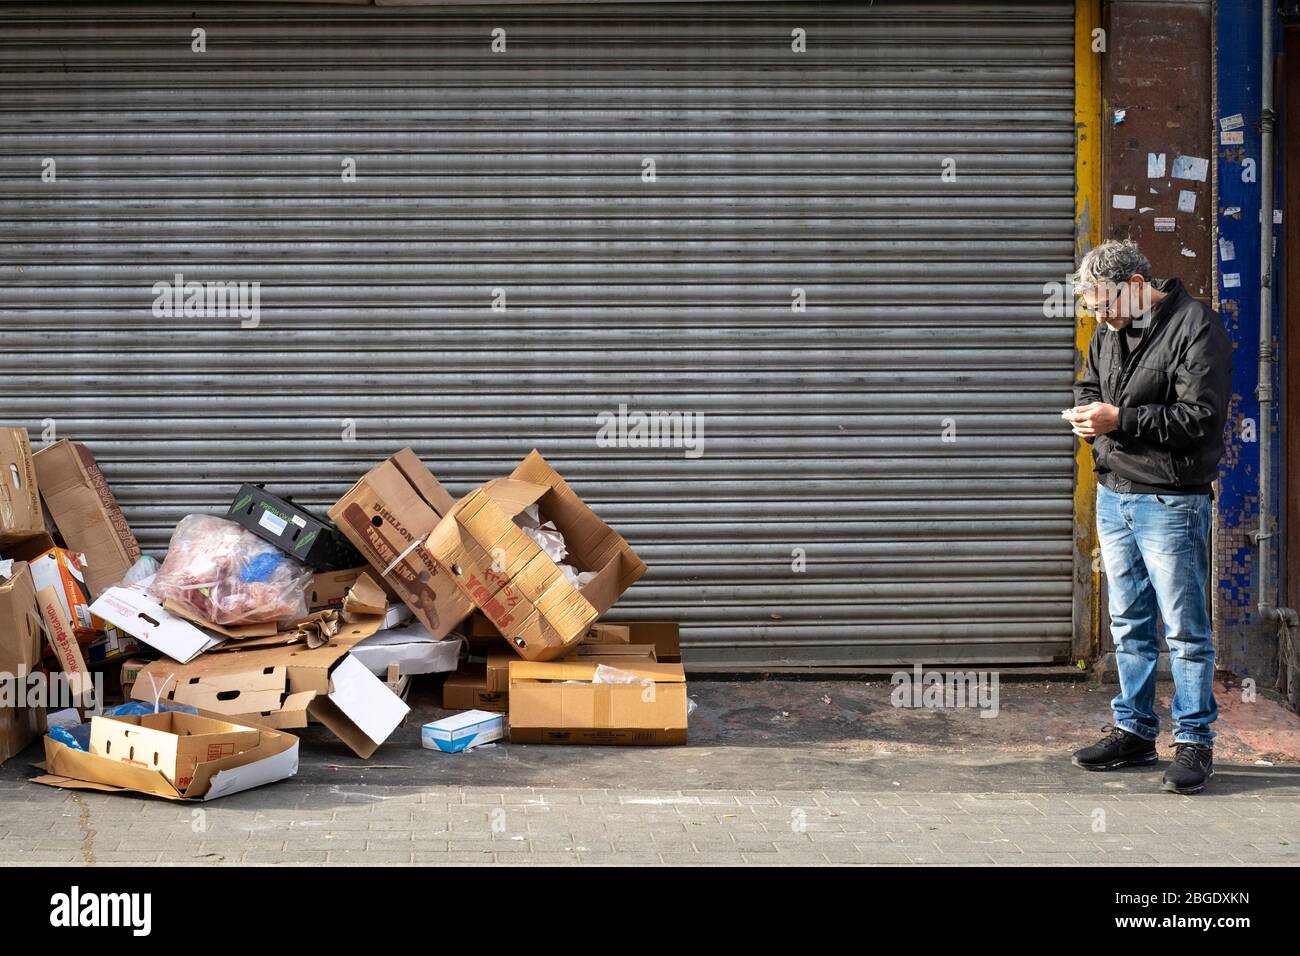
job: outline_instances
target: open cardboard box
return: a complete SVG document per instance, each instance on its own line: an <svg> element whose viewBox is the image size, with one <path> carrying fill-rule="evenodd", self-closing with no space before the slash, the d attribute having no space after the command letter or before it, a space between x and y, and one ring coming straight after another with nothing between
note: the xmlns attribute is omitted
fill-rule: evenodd
<svg viewBox="0 0 1300 956"><path fill-rule="evenodd" d="M595 622L647 569L624 539L611 529L578 496L535 449L508 477L487 482L456 503L429 536L425 546L433 558L504 636L519 655L528 660L549 660L563 655L574 644L580 641ZM571 585L548 555L513 521L516 515L536 503L543 521L552 521L564 537L568 550L567 562L580 571L595 572L595 577L579 589Z"/></svg>
<svg viewBox="0 0 1300 956"><path fill-rule="evenodd" d="M137 792L175 800L210 800L293 776L298 768L298 738L271 728L230 723L212 714L191 715L182 713L164 712L136 717L92 717L90 751L79 751L45 736L45 774L34 778L34 782L62 788Z"/></svg>
<svg viewBox="0 0 1300 956"><path fill-rule="evenodd" d="M309 715L322 723L361 758L369 758L400 724L410 708L350 653L353 646L376 632L378 620L349 626L325 645L312 649L301 644L203 655L185 666L168 661L155 661L142 670L132 690L134 698L153 703L156 685L163 701L199 707L226 717L281 728L307 727Z"/></svg>
<svg viewBox="0 0 1300 956"><path fill-rule="evenodd" d="M513 661L510 667L510 739L512 743L635 745L671 745L687 743L687 687L682 665L619 659L615 662L587 659L545 662ZM598 664L606 663L654 683L650 684L592 684Z"/></svg>
<svg viewBox="0 0 1300 956"><path fill-rule="evenodd" d="M329 511L329 517L375 569L377 579L395 592L436 638L447 636L473 609L473 605L424 549L418 546L453 506L453 499L411 449L403 449L365 474Z"/></svg>

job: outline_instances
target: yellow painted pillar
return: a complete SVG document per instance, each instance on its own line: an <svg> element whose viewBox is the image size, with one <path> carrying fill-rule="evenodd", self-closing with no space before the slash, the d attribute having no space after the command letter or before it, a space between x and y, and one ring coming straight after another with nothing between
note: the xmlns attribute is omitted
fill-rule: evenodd
<svg viewBox="0 0 1300 956"><path fill-rule="evenodd" d="M1075 123L1076 133L1075 262L1100 241L1102 209L1101 201L1102 125L1101 63L1104 46L1101 18L1101 0L1075 0ZM1089 445L1079 439L1076 449L1076 475L1074 495L1074 577L1073 656L1076 661L1090 659L1098 653L1101 622L1099 565L1095 518L1096 482ZM1088 316L1076 313L1077 372L1081 374L1096 320Z"/></svg>

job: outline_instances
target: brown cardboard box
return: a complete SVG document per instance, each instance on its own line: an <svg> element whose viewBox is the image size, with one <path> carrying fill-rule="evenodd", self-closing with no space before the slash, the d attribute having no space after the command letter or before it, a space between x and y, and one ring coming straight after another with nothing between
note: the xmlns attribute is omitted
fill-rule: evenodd
<svg viewBox="0 0 1300 956"><path fill-rule="evenodd" d="M450 633L474 608L423 547L416 546L430 533L453 506L452 498L410 448L404 449L371 470L329 510L329 517L378 572L375 577L394 590L436 639Z"/></svg>
<svg viewBox="0 0 1300 956"><path fill-rule="evenodd" d="M65 746L47 735L44 739L46 773L32 781L59 788L138 792L176 800L209 800L292 776L298 769L298 740L291 735L266 727L233 724L211 714L193 715L165 712L140 717L92 718L91 751L81 751Z"/></svg>
<svg viewBox="0 0 1300 956"><path fill-rule="evenodd" d="M548 660L560 656L576 643L623 592L644 574L646 567L623 538L611 530L576 494L535 449L506 479L492 480L458 501L429 537L426 546L436 561L506 637L518 653L528 660ZM570 585L553 561L514 523L514 517L535 502L543 519L552 521L565 538L569 553L565 560L580 571L596 572L595 578L579 589Z"/></svg>
<svg viewBox="0 0 1300 956"><path fill-rule="evenodd" d="M11 538L9 543L0 549L0 557L29 563L35 558L50 551L56 547L56 543L53 537L45 530L37 533L20 537Z"/></svg>
<svg viewBox="0 0 1300 956"><path fill-rule="evenodd" d="M680 627L677 622L667 621L638 621L626 623L630 639L634 643L656 645L656 658L659 662L682 663L680 643Z"/></svg>
<svg viewBox="0 0 1300 956"><path fill-rule="evenodd" d="M307 601L310 612L325 609L340 609L344 598L348 590L362 573L370 568L366 567L340 571L316 572L313 576L307 595Z"/></svg>
<svg viewBox="0 0 1300 956"><path fill-rule="evenodd" d="M39 715L38 710L22 707L0 707L0 765L21 753L42 732L38 725Z"/></svg>
<svg viewBox="0 0 1300 956"><path fill-rule="evenodd" d="M597 622L589 628L582 638L582 643L588 644L607 645L619 643L626 644L631 643L630 628L626 625L611 624L603 622Z"/></svg>
<svg viewBox="0 0 1300 956"><path fill-rule="evenodd" d="M212 720L185 713L164 711L159 713L138 716L92 717L89 752L132 766L144 767L158 772L180 792L191 787L200 764L241 754L258 747L262 739L258 729Z"/></svg>
<svg viewBox="0 0 1300 956"><path fill-rule="evenodd" d="M685 744L687 740L687 687L681 664L619 662L613 665L654 682L652 686L640 684L593 684L598 659L546 662L514 661L510 668L510 739L512 743L643 745Z"/></svg>
<svg viewBox="0 0 1300 956"><path fill-rule="evenodd" d="M93 456L85 446L64 439L35 452L34 460L41 496L69 550L86 555L86 584L91 598L96 598L105 590L120 583L128 570L141 556L140 548Z"/></svg>
<svg viewBox="0 0 1300 956"><path fill-rule="evenodd" d="M58 594L65 619L70 622L79 640L88 642L97 636L94 632L103 630L106 623L90 615L83 567L80 561L80 556L56 547L27 561L36 591L52 586Z"/></svg>
<svg viewBox="0 0 1300 956"><path fill-rule="evenodd" d="M509 650L512 656L518 656L498 629L480 612L476 611L462 623L459 629L465 639L467 650L470 655L487 656Z"/></svg>
<svg viewBox="0 0 1300 956"><path fill-rule="evenodd" d="M30 671L40 661L42 653L42 633L36 595L28 564L15 561L11 578L0 582L0 672L17 675L20 669Z"/></svg>
<svg viewBox="0 0 1300 956"><path fill-rule="evenodd" d="M374 579L378 580L380 576L367 566L341 571L315 573L307 597L310 611L328 609L341 609L348 590L355 584L362 573L369 572ZM392 599L400 601L400 596L383 580L380 584Z"/></svg>
<svg viewBox="0 0 1300 956"><path fill-rule="evenodd" d="M26 428L0 428L0 557L9 557L8 545L44 533L44 525L35 466Z"/></svg>
<svg viewBox="0 0 1300 956"><path fill-rule="evenodd" d="M130 658L122 662L120 669L120 684L123 698L130 701L133 696L133 688L142 671L152 662L148 659L138 658Z"/></svg>
<svg viewBox="0 0 1300 956"><path fill-rule="evenodd" d="M519 656L511 651L507 650L504 652L489 654L486 661L484 676L484 687L487 691L504 693L509 691L509 666L512 661L519 660Z"/></svg>
<svg viewBox="0 0 1300 956"><path fill-rule="evenodd" d="M479 611L475 610L461 626L461 630L467 639L487 641L495 639L506 640L491 621Z"/></svg>
<svg viewBox="0 0 1300 956"><path fill-rule="evenodd" d="M62 610L58 593L54 587L46 587L37 593L38 610L44 623L48 641L66 677L68 689L76 697L83 698L93 691L93 678L86 666L83 654L70 624Z"/></svg>
<svg viewBox="0 0 1300 956"><path fill-rule="evenodd" d="M508 713L508 692L488 689L485 669L481 667L470 667L449 675L442 685L442 708L454 710L482 710L499 713Z"/></svg>

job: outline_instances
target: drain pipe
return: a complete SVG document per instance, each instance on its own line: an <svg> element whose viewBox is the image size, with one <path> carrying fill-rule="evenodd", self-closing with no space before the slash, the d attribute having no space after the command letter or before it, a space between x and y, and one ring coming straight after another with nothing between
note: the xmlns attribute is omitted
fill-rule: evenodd
<svg viewBox="0 0 1300 956"><path fill-rule="evenodd" d="M1274 77L1273 4L1262 2L1261 147L1259 178L1261 186L1260 231L1261 280L1257 394L1260 413L1259 525L1255 536L1258 546L1259 587L1257 609L1262 620L1277 623L1280 631L1280 668L1289 686L1290 696L1295 699L1300 690L1297 686L1297 668L1300 664L1300 655L1292 645L1292 629L1300 625L1300 617L1294 609L1279 605L1280 588L1273 565L1273 545L1276 537L1272 481L1274 455L1272 421L1274 399L1272 382L1273 370L1272 318L1273 314L1273 202L1275 113L1274 108Z"/></svg>

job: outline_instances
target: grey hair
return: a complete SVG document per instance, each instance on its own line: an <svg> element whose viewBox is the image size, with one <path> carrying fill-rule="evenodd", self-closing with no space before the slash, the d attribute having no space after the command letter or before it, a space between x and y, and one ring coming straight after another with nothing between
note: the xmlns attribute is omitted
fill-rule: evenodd
<svg viewBox="0 0 1300 956"><path fill-rule="evenodd" d="M1151 264L1132 240L1108 240L1095 247L1084 255L1072 280L1076 290L1083 291L1092 289L1103 283L1119 284L1125 282L1134 275L1140 275L1146 280L1151 279Z"/></svg>

